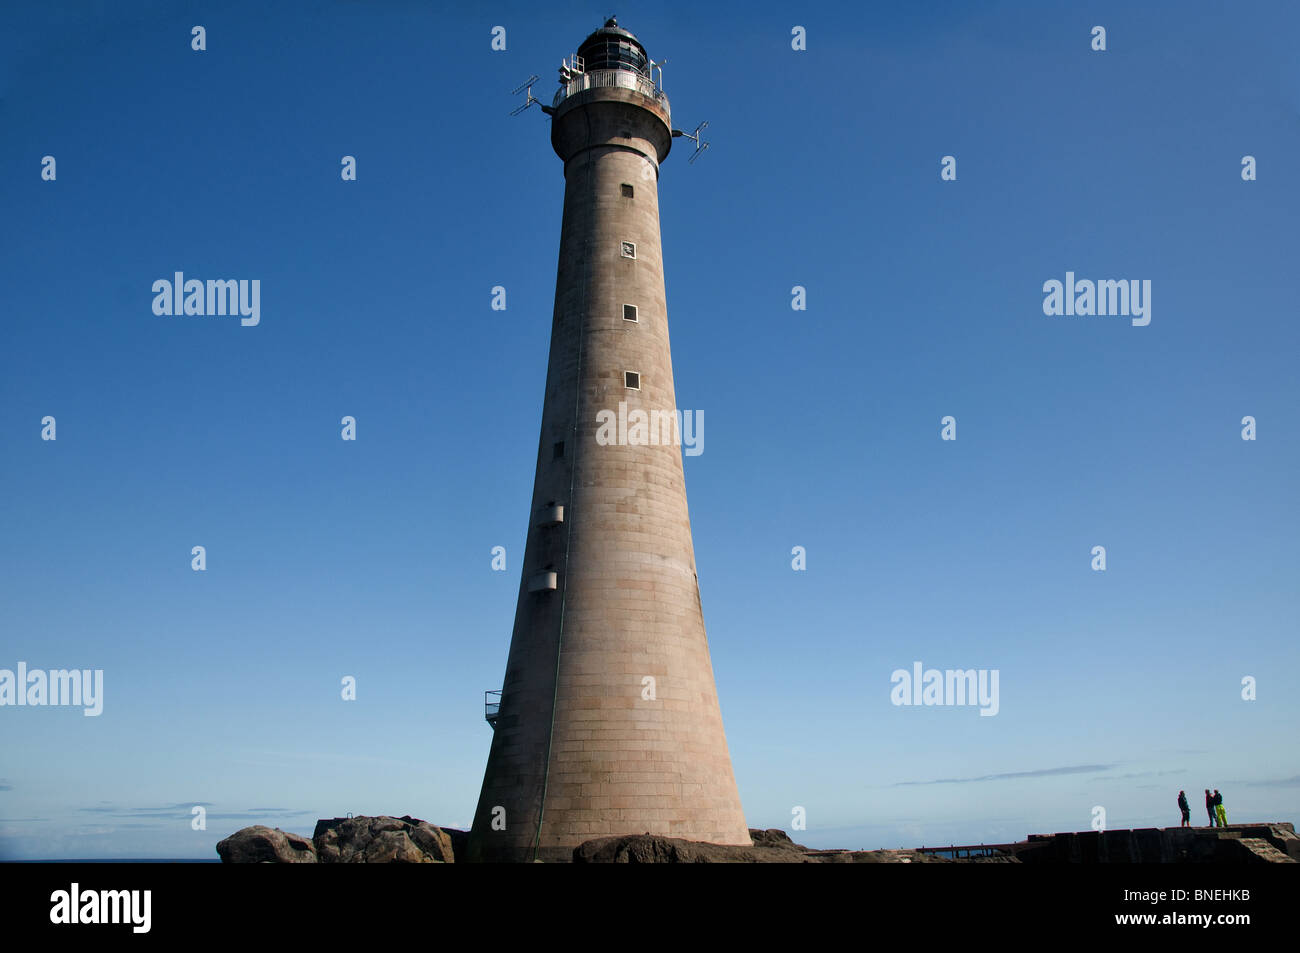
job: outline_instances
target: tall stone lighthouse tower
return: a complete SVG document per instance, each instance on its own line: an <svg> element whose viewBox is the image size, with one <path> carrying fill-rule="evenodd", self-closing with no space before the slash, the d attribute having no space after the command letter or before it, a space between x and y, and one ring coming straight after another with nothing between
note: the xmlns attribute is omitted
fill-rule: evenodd
<svg viewBox="0 0 1300 953"><path fill-rule="evenodd" d="M569 860L576 845L599 836L646 832L725 844L750 844L725 738L702 615L680 449L664 436L663 416L650 443L597 438L599 412L672 411L675 407L657 198L660 165L669 153L673 132L667 99L655 82L643 44L612 19L586 39L561 71L562 86L550 108L552 145L564 164L565 190L553 323L536 471L514 628L498 709L488 715L495 729L468 849L471 861Z"/></svg>

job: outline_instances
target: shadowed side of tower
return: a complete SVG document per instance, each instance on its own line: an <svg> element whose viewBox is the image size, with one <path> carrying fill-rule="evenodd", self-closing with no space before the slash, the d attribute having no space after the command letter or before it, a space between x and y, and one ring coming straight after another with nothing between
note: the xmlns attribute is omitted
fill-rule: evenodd
<svg viewBox="0 0 1300 953"><path fill-rule="evenodd" d="M611 21L584 41L553 107L552 144L563 162L566 183L552 337L533 497L515 623L490 753L469 844L470 860L570 860L573 847L596 836L649 832L725 844L750 844L728 753L703 622L679 446L670 438L675 402L656 194L660 164L669 152L672 137L667 98L655 87L641 43ZM661 411L651 445L610 443L596 421L602 410L635 421L635 411Z"/></svg>

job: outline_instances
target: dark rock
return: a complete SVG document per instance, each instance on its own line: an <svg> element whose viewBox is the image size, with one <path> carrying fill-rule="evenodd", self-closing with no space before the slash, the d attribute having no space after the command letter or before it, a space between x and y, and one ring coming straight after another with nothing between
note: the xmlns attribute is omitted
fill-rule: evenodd
<svg viewBox="0 0 1300 953"><path fill-rule="evenodd" d="M389 816L363 817L324 819L318 821L313 837L319 861L323 863L449 863L454 861L452 840L447 833L425 821L406 816L399 818Z"/></svg>
<svg viewBox="0 0 1300 953"><path fill-rule="evenodd" d="M575 863L796 863L813 862L802 849L790 842L785 846L750 846L724 845L690 841L656 835L645 834L607 837L585 842L574 849L573 859Z"/></svg>
<svg viewBox="0 0 1300 953"><path fill-rule="evenodd" d="M450 828L440 828L449 837L451 844L453 858L460 858L462 860L468 856L468 850L469 832Z"/></svg>
<svg viewBox="0 0 1300 953"><path fill-rule="evenodd" d="M242 829L219 842L216 849L223 863L317 863L318 859L314 843L299 835L259 825Z"/></svg>
<svg viewBox="0 0 1300 953"><path fill-rule="evenodd" d="M780 829L769 829L765 830L755 829L748 829L755 847L772 847L786 849L807 850L801 845L795 844L786 832Z"/></svg>
<svg viewBox="0 0 1300 953"><path fill-rule="evenodd" d="M647 834L615 836L591 840L574 849L574 863L963 863L975 862L1018 863L1012 856L955 859L915 850L849 851L845 850L812 850L794 842L780 829L762 830L750 829L753 847L711 844Z"/></svg>

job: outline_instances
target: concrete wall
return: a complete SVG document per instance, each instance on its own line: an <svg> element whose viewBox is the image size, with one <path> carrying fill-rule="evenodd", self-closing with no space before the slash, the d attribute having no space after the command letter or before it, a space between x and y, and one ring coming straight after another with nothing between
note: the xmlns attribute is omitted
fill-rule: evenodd
<svg viewBox="0 0 1300 953"><path fill-rule="evenodd" d="M1074 832L1035 836L1028 841L1014 846L1014 855L1024 863L1191 863L1284 862L1300 860L1300 841L1290 823L1232 825L1225 829L1202 828L1124 829L1101 832Z"/></svg>

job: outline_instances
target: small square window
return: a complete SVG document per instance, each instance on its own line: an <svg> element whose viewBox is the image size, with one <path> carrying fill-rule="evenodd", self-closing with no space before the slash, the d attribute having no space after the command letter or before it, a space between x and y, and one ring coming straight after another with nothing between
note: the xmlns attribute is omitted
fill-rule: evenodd
<svg viewBox="0 0 1300 953"><path fill-rule="evenodd" d="M553 459L561 459L564 455L564 441L555 442L553 446Z"/></svg>
<svg viewBox="0 0 1300 953"><path fill-rule="evenodd" d="M625 381L625 386L629 389L640 390L640 376L638 372L632 372L628 371L624 373Z"/></svg>
<svg viewBox="0 0 1300 953"><path fill-rule="evenodd" d="M625 241L621 243L622 256L631 259L636 259L636 245L632 242Z"/></svg>
<svg viewBox="0 0 1300 953"><path fill-rule="evenodd" d="M621 186L621 192L623 197L632 198L634 194L634 189L631 184L623 183Z"/></svg>
<svg viewBox="0 0 1300 953"><path fill-rule="evenodd" d="M632 322L639 322L637 306L626 304L623 307L623 316L624 320Z"/></svg>

